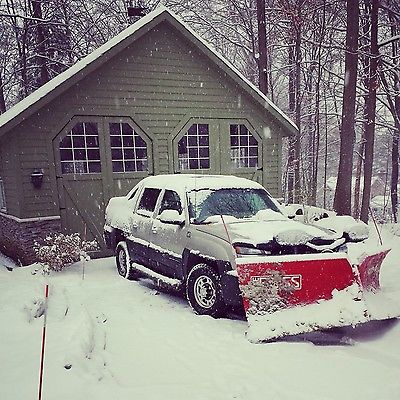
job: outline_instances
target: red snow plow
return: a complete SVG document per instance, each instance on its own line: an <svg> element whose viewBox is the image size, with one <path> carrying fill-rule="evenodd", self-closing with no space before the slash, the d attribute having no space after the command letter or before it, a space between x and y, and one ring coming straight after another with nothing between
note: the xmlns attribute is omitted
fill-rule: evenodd
<svg viewBox="0 0 400 400"><path fill-rule="evenodd" d="M251 342L269 341L284 336L343 326L354 325L372 320L392 318L400 315L400 307L382 296L380 292L379 275L381 265L389 250L383 249L376 253L363 256L357 264L352 265L345 253L329 253L260 257L256 259L245 257L237 259L237 271L249 328L246 335Z"/></svg>

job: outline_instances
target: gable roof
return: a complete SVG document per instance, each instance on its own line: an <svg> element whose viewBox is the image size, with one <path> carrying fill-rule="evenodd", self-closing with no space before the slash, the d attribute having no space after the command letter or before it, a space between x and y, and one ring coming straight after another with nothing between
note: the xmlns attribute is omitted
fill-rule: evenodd
<svg viewBox="0 0 400 400"><path fill-rule="evenodd" d="M133 42L163 21L168 21L204 54L206 55L267 111L285 126L290 133L295 133L297 128L293 121L286 115L265 95L239 72L233 65L195 32L175 14L165 6L161 5L153 11L143 17L66 70L49 81L0 116L0 137L8 130L15 126L33 114L50 101L62 93L124 49Z"/></svg>

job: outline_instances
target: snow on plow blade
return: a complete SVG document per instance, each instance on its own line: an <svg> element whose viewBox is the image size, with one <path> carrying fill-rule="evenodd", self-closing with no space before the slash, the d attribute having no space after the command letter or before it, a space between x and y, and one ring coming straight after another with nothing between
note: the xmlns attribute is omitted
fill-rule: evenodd
<svg viewBox="0 0 400 400"><path fill-rule="evenodd" d="M345 253L331 253L261 257L253 258L249 257L237 259L237 270L240 288L248 322L247 338L252 342L268 341L284 336L343 326L354 325L372 320L396 317L400 315L400 307L382 296L379 290L379 274L381 265L389 249L370 255L365 255L357 265L351 265Z"/></svg>

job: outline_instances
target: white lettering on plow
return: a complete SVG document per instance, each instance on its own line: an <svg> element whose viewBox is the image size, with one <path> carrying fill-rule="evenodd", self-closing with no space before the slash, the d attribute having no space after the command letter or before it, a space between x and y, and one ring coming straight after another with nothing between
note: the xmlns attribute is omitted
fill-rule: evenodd
<svg viewBox="0 0 400 400"><path fill-rule="evenodd" d="M293 274L291 275L283 275L282 278L286 285L285 286L292 289L293 290L301 290L302 288L302 275L300 274ZM252 282L267 283L270 279L269 277L261 276L252 276L251 278Z"/></svg>

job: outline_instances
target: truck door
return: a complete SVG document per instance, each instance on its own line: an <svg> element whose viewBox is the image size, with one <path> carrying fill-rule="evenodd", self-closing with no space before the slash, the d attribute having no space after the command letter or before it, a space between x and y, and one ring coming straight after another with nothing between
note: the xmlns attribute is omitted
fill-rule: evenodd
<svg viewBox="0 0 400 400"><path fill-rule="evenodd" d="M137 262L148 267L153 267L152 258L150 247L150 241L152 222L152 218L162 189L154 188L144 188L142 193L135 213L134 214L131 226L132 232L127 238L129 251L132 261Z"/></svg>
<svg viewBox="0 0 400 400"><path fill-rule="evenodd" d="M188 239L187 234L187 226L184 220L189 221L181 199L177 192L166 189L164 193L157 213L152 223L150 245L154 258L157 262L159 268L163 274L170 277L179 279L183 277L182 256ZM160 218L164 211L173 211L177 217L175 221L171 219L167 221Z"/></svg>

